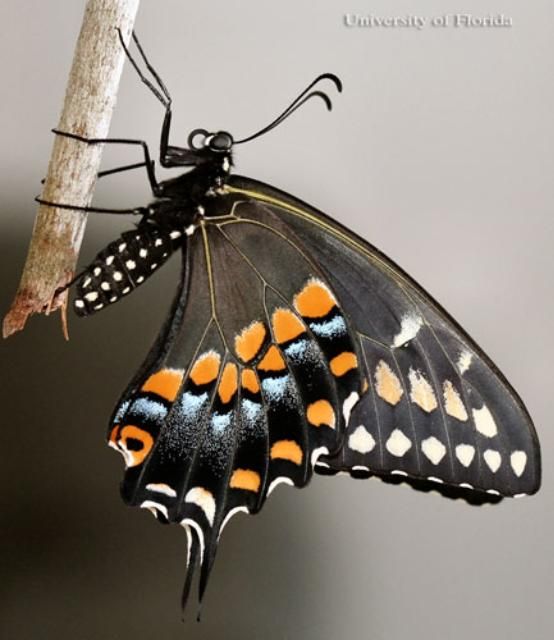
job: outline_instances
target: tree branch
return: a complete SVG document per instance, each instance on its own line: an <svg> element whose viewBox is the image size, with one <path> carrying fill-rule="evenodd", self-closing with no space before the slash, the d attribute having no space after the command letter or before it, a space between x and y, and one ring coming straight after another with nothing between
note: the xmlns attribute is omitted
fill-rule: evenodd
<svg viewBox="0 0 554 640"><path fill-rule="evenodd" d="M107 138L125 56L115 27L120 27L126 41L130 36L140 0L88 0L75 52L58 129L90 138ZM35 313L47 313L61 308L64 331L67 337L65 314L68 292L56 293L70 282L74 274L87 216L84 212L71 211L39 205L28 253L18 290L3 323L3 336L7 337L17 331L22 330L29 316ZM42 200L85 206L90 204L101 157L102 145L91 145L56 135L42 194Z"/></svg>

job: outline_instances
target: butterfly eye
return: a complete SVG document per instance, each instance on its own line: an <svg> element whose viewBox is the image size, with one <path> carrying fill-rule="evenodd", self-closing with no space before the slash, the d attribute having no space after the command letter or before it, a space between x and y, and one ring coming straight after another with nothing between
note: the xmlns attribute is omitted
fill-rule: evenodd
<svg viewBox="0 0 554 640"><path fill-rule="evenodd" d="M207 130L199 128L200 129L195 129L189 134L188 139L188 144L189 148L197 151L203 149L206 143L209 134Z"/></svg>
<svg viewBox="0 0 554 640"><path fill-rule="evenodd" d="M219 131L208 138L206 142L211 150L218 152L225 152L230 150L233 144L233 137L227 132L223 131Z"/></svg>

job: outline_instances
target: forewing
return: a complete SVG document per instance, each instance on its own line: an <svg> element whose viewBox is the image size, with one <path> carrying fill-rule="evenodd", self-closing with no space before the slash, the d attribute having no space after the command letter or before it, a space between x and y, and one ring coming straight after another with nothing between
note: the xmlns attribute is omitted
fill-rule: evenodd
<svg viewBox="0 0 554 640"><path fill-rule="evenodd" d="M232 177L228 190L245 201L235 206L235 216L270 225L269 218L278 218L280 228L286 229L323 273L326 281L335 293L349 325L355 332L365 381L361 401L355 406L340 450L333 455L321 458L315 468L323 473L346 469L357 476L377 475L390 482L405 481L420 489L434 489L453 497L463 497L471 502L497 501L500 497L534 493L540 485L540 457L537 437L530 418L518 396L492 362L465 332L414 281L374 248L329 218L286 194L248 179Z"/></svg>

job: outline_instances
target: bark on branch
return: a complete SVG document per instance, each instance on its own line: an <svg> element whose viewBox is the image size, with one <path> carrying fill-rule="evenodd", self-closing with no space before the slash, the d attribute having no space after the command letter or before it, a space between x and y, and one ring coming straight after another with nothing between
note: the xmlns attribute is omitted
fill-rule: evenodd
<svg viewBox="0 0 554 640"><path fill-rule="evenodd" d="M115 27L121 28L126 42L130 36L140 0L88 0L75 52L58 129L90 138L107 138L124 60L124 53ZM48 313L61 308L64 327L67 291L56 295L73 277L86 222L86 213L64 210L41 205L38 209L27 257L19 287L12 305L3 322L3 335L6 337L23 328L29 316L35 313ZM85 206L90 204L103 149L98 145L89 145L65 137L55 136L46 179L41 198L48 201Z"/></svg>

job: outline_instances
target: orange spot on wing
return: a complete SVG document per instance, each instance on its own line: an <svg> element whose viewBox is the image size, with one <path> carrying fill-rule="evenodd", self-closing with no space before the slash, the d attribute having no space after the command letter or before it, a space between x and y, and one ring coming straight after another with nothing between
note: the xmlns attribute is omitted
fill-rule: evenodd
<svg viewBox="0 0 554 640"><path fill-rule="evenodd" d="M300 293L297 294L294 299L294 305L296 309L303 317L312 318L319 318L327 315L336 306L336 300L327 287L319 280L313 279L307 283Z"/></svg>
<svg viewBox="0 0 554 640"><path fill-rule="evenodd" d="M142 386L142 391L154 393L160 396L170 402L172 402L176 399L183 377L183 371L174 369L163 369L150 376Z"/></svg>
<svg viewBox="0 0 554 640"><path fill-rule="evenodd" d="M281 371L285 369L286 365L284 360L279 350L275 345L271 345L260 362L258 364L258 369L264 371Z"/></svg>
<svg viewBox="0 0 554 640"><path fill-rule="evenodd" d="M281 440L274 443L271 448L270 455L271 459L282 459L287 460L295 464L300 465L303 459L303 453L301 447L294 440Z"/></svg>
<svg viewBox="0 0 554 640"><path fill-rule="evenodd" d="M242 387L246 389L252 393L258 393L260 389L259 383L257 377L255 373L252 369L246 368L241 372L241 381Z"/></svg>
<svg viewBox="0 0 554 640"><path fill-rule="evenodd" d="M122 448L126 449L127 456L126 457L128 467L136 466L142 463L151 450L154 443L154 440L151 434L144 430L134 425L125 425L121 430L119 441ZM128 438L142 443L142 448L138 450L132 447L128 448Z"/></svg>
<svg viewBox="0 0 554 640"><path fill-rule="evenodd" d="M197 359L190 372L190 377L196 385L204 385L214 381L218 375L220 363L220 356L214 351L210 351L203 354Z"/></svg>
<svg viewBox="0 0 554 640"><path fill-rule="evenodd" d="M345 351L333 358L330 362L330 367L332 372L334 376L339 377L345 375L349 371L357 367L358 362L355 354L351 352L347 352Z"/></svg>
<svg viewBox="0 0 554 640"><path fill-rule="evenodd" d="M256 471L245 469L236 469L233 473L230 480L230 488L241 489L256 492L259 490L261 483L260 475Z"/></svg>
<svg viewBox="0 0 554 640"><path fill-rule="evenodd" d="M295 338L304 332L305 330L304 324L289 310L280 308L273 313L272 322L275 338L278 344L286 342Z"/></svg>
<svg viewBox="0 0 554 640"><path fill-rule="evenodd" d="M336 419L335 414L332 406L330 402L324 399L321 399L309 405L307 411L307 419L310 424L318 427L324 425L335 429Z"/></svg>
<svg viewBox="0 0 554 640"><path fill-rule="evenodd" d="M222 374L218 390L219 397L223 403L228 403L236 393L238 384L238 374L237 367L234 363L230 362L226 364Z"/></svg>
<svg viewBox="0 0 554 640"><path fill-rule="evenodd" d="M243 362L248 362L254 358L258 353L264 341L266 334L266 328L262 322L257 321L242 330L240 334L235 337L235 349L238 356Z"/></svg>

